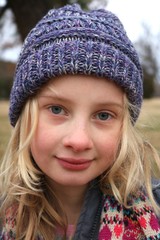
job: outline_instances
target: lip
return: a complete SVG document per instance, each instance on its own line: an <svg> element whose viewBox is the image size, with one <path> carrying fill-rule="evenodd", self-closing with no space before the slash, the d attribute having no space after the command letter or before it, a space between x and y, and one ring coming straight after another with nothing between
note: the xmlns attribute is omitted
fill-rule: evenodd
<svg viewBox="0 0 160 240"><path fill-rule="evenodd" d="M57 160L60 165L64 168L68 170L77 171L85 170L86 169L91 165L92 161L93 160L87 159L82 159L68 158L60 157L56 157Z"/></svg>

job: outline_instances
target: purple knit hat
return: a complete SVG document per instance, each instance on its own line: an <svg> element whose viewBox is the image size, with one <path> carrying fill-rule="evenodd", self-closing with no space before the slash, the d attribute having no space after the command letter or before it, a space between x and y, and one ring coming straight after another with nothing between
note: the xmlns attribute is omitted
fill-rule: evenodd
<svg viewBox="0 0 160 240"><path fill-rule="evenodd" d="M142 72L138 56L119 19L113 13L101 9L88 12L84 12L78 4L73 5L68 5L59 9L50 10L46 16L34 27L25 40L17 65L14 82L11 92L10 101L10 109L9 113L11 125L15 126L23 107L29 97L35 95L42 86L48 82L50 78L66 74L79 74L92 75L104 77L111 79L125 91L128 98L131 103L138 107L139 110L131 113L135 122L138 117L143 97L142 80Z"/></svg>

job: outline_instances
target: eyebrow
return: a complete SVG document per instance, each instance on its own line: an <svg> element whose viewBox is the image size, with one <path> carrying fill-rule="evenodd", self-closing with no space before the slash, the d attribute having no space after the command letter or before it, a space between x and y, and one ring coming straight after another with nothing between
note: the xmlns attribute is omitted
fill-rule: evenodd
<svg viewBox="0 0 160 240"><path fill-rule="evenodd" d="M123 105L120 104L116 102L108 101L106 102L101 102L95 103L98 105L103 107L104 105L104 107L107 106L113 106L118 107L122 109L123 109Z"/></svg>
<svg viewBox="0 0 160 240"><path fill-rule="evenodd" d="M69 103L73 102L71 100L66 98L66 97L61 96L57 96L59 95L54 93L56 95L45 94L39 95L39 98L46 98L55 100L63 102ZM102 107L106 107L106 106L110 107L114 107L112 106L117 107L123 109L124 105L121 104L117 102L111 101L106 101L108 102L102 101L98 101L100 102L95 102L95 105Z"/></svg>

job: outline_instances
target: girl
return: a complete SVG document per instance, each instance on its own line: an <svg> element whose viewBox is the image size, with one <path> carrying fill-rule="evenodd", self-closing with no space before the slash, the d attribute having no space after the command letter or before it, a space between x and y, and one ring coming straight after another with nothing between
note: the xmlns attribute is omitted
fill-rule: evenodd
<svg viewBox="0 0 160 240"><path fill-rule="evenodd" d="M159 212L159 184L154 184L152 190L152 181L156 176L155 167L159 171L160 161L158 155L152 146L141 138L136 131L135 124L139 114L143 98L142 83L142 71L136 51L128 38L122 25L118 18L110 12L103 10L87 12L82 11L78 5L69 5L62 8L50 11L36 26L29 34L24 43L17 66L10 101L10 123L14 127L12 136L1 166L1 211L1 239L49 240L54 239L96 240L121 239L160 239L160 226L158 220Z"/></svg>

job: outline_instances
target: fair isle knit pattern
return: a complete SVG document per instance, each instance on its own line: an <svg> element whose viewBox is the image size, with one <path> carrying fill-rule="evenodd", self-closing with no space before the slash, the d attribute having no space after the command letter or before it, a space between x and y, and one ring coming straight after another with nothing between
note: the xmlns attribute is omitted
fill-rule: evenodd
<svg viewBox="0 0 160 240"><path fill-rule="evenodd" d="M107 195L104 196L104 203L102 211L101 218L99 233L99 236L97 240L156 240L160 239L160 227L159 222L147 197L142 193L138 193L138 197L133 197L131 200L133 207L130 208L126 208L117 202L117 201L113 196ZM11 215L14 211L14 209L10 209L6 212L6 216L5 220L2 234L0 237L0 239L7 240L15 240L16 238L15 230L16 226L15 215ZM43 240L42 236L38 235L34 240ZM55 240L61 239L60 234ZM72 239L70 236L68 239Z"/></svg>
<svg viewBox="0 0 160 240"><path fill-rule="evenodd" d="M96 10L88 12L83 11L78 4L73 4L57 9L50 10L46 16L41 20L29 34L25 41L18 61L13 85L10 98L10 122L14 127L24 106L28 98L36 94L41 87L54 77L66 74L75 74L92 75L109 78L122 88L125 92L130 102L136 106L139 110L131 113L135 122L138 116L143 97L142 80L142 72L137 53L131 42L128 38L120 20L115 15L108 11L102 10Z"/></svg>
<svg viewBox="0 0 160 240"><path fill-rule="evenodd" d="M104 205L101 217L101 222L99 236L99 240L107 240L111 239L116 240L156 240L160 239L160 227L159 222L153 210L147 197L143 193L138 193L138 197L131 199L132 203L134 200L133 208L125 208L120 204L117 201L113 196L104 196Z"/></svg>

